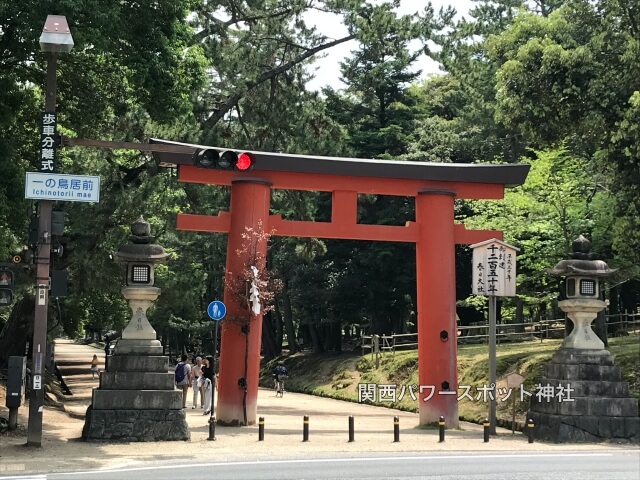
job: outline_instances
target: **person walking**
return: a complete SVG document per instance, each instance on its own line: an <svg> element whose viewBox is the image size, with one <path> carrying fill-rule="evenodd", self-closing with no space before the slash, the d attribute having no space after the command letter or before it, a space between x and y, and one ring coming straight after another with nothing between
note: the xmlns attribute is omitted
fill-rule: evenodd
<svg viewBox="0 0 640 480"><path fill-rule="evenodd" d="M213 362L213 357L207 356L204 361L204 365L202 369L203 373L202 375L203 379L202 383L202 387L204 390L204 399L205 397L204 411L203 415L207 415L211 413L212 404L213 384L214 379Z"/></svg>
<svg viewBox="0 0 640 480"><path fill-rule="evenodd" d="M94 354L91 363L91 368L92 378L95 378L95 375L99 373L98 366L99 362L98 358L96 354Z"/></svg>
<svg viewBox="0 0 640 480"><path fill-rule="evenodd" d="M186 408L187 397L189 388L191 384L190 381L190 377L191 367L187 361L188 356L184 353L181 357L181 361L176 365L175 370L175 382L177 387L182 390L183 394L182 403L182 408Z"/></svg>
<svg viewBox="0 0 640 480"><path fill-rule="evenodd" d="M204 392L201 388L201 384L203 380L202 375L202 358L198 356L195 358L195 362L191 370L191 381L193 392L193 396L192 409L196 409L198 405L198 398L200 398L200 402L201 408L204 408Z"/></svg>

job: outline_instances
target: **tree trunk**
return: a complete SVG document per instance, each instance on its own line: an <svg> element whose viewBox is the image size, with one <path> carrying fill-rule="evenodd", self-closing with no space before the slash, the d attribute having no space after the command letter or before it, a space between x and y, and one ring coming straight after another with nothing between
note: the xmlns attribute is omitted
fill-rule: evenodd
<svg viewBox="0 0 640 480"><path fill-rule="evenodd" d="M342 351L342 333L341 324L340 320L334 320L331 325L331 332L333 348L334 351L338 352Z"/></svg>
<svg viewBox="0 0 640 480"><path fill-rule="evenodd" d="M615 336L620 327L618 323L621 319L620 315L619 302L618 287L614 287L609 290L609 297L610 301L609 306L609 314L613 316L613 324L607 324L607 331L609 336Z"/></svg>
<svg viewBox="0 0 640 480"><path fill-rule="evenodd" d="M33 337L33 328L35 308L35 298L31 296L25 296L15 303L8 320L0 333L0 364L7 365L9 356L18 356L29 355L26 351L26 343Z"/></svg>
<svg viewBox="0 0 640 480"><path fill-rule="evenodd" d="M262 316L263 325L262 328L262 342L264 359L268 361L278 356L277 351L276 341L276 337L274 333L274 328L272 320L273 314L273 310Z"/></svg>
<svg viewBox="0 0 640 480"><path fill-rule="evenodd" d="M289 343L289 353L292 354L299 351L299 347L297 343L297 340L293 323L291 301L289 295L286 280L281 294L283 306L282 313L284 325Z"/></svg>
<svg viewBox="0 0 640 480"><path fill-rule="evenodd" d="M598 312L597 316L593 324L593 329L596 334L604 344L604 348L608 348L607 328L606 321L606 315L605 310L601 310L603 311Z"/></svg>
<svg viewBox="0 0 640 480"><path fill-rule="evenodd" d="M515 324L516 322L515 331L517 333L522 333L526 330L523 324L524 314L524 303L521 297L516 297L516 307Z"/></svg>
<svg viewBox="0 0 640 480"><path fill-rule="evenodd" d="M275 334L275 350L278 356L282 354L283 340L283 324L281 310L277 301L274 301L274 309L270 312L271 316L271 322L272 322Z"/></svg>
<svg viewBox="0 0 640 480"><path fill-rule="evenodd" d="M324 353L325 351L321 336L318 331L318 330L314 324L309 323L308 326L314 351L316 353Z"/></svg>

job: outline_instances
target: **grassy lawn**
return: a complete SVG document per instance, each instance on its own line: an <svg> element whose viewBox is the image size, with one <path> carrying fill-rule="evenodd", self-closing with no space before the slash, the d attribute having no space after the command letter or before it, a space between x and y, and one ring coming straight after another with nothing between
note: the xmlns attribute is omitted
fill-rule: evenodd
<svg viewBox="0 0 640 480"><path fill-rule="evenodd" d="M388 391L395 392L395 402L392 394L383 401L377 398L375 404L417 412L419 399L427 393L418 393L417 350L381 354L379 368L375 368L375 361L370 354L361 356L354 353L296 354L285 359L285 363L291 374L286 384L287 390L358 402L358 384L392 385ZM498 407L497 411L498 419L505 422L511 421L512 401L515 396L517 417L520 421L530 402L520 400L521 394L519 389L513 389L505 402L499 401L509 393L503 376L515 370L525 378L522 389L532 394L544 373L544 368L561 344L561 340L537 341L501 344L497 348ZM463 345L458 347L458 396L463 395L466 386L470 387L468 393L475 399L462 398L459 403L459 414L463 420L480 422L488 415L488 404L481 399L475 400L479 393L478 388L488 384L488 345ZM616 365L620 366L624 380L629 383L631 397L640 398L640 333L610 339L609 351L614 355ZM270 374L272 364L265 366L261 386L270 387L272 382Z"/></svg>

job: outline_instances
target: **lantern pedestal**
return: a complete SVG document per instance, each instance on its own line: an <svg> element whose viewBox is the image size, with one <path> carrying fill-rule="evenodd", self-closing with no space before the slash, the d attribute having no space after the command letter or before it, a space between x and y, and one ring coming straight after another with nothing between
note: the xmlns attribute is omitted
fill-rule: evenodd
<svg viewBox="0 0 640 480"><path fill-rule="evenodd" d="M591 328L591 324L599 312L607 306L604 301L595 299L571 299L558 302L559 308L564 311L573 323L574 327L571 333L563 340L563 348L588 349L601 350L605 348L604 344Z"/></svg>
<svg viewBox="0 0 640 480"><path fill-rule="evenodd" d="M115 348L114 355L120 355L143 354L150 355L162 355L163 351L161 343L156 338L156 332L149 322L147 317L146 312L151 303L157 299L160 294L160 289L156 287L142 286L128 286L122 288L122 293L125 299L127 299L132 312L132 317L130 321L123 331L122 336L118 341Z"/></svg>

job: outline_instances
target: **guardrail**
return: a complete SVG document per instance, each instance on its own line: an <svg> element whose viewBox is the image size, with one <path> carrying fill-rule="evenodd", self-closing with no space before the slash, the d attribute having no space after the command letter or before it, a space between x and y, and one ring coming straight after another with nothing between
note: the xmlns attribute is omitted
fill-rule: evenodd
<svg viewBox="0 0 640 480"><path fill-rule="evenodd" d="M564 338L565 324L565 318L525 323L505 323L496 325L497 335L497 342L513 342L530 340L539 338L541 342L546 339L553 339ZM378 365L378 354L390 351L394 354L396 350L405 349L417 349L417 333L409 334L373 335L362 335L361 340L362 355L369 351L376 361ZM459 326L457 330L458 344L471 343L487 343L489 338L487 323ZM626 314L607 315L607 327L617 332L640 332L640 314Z"/></svg>

